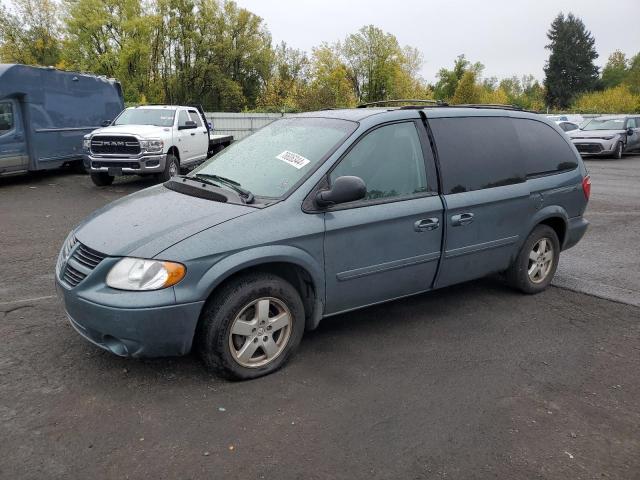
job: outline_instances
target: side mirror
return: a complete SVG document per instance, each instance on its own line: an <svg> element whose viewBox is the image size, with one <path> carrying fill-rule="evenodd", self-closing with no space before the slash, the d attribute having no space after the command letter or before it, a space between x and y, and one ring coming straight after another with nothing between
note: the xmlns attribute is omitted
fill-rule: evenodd
<svg viewBox="0 0 640 480"><path fill-rule="evenodd" d="M316 195L315 201L318 206L322 207L359 200L365 197L366 193L366 186L364 182L361 178L354 176L341 176L336 179L328 190L319 191Z"/></svg>
<svg viewBox="0 0 640 480"><path fill-rule="evenodd" d="M178 130L188 129L192 129L197 127L197 125L195 121L194 121L188 120L190 121L186 121L183 125L179 125L178 128Z"/></svg>
<svg viewBox="0 0 640 480"><path fill-rule="evenodd" d="M106 127L111 126L112 122L112 120L104 120L101 124L102 127Z"/></svg>
<svg viewBox="0 0 640 480"><path fill-rule="evenodd" d="M628 128L626 133L627 133L628 136L633 136L635 132L633 128Z"/></svg>

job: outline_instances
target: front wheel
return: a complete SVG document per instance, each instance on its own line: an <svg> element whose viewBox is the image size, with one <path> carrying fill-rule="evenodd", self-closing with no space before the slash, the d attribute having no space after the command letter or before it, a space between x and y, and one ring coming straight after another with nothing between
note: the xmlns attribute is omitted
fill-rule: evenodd
<svg viewBox="0 0 640 480"><path fill-rule="evenodd" d="M97 186L108 186L112 184L114 180L114 176L109 175L104 172L95 172L90 174L91 179L93 183Z"/></svg>
<svg viewBox="0 0 640 480"><path fill-rule="evenodd" d="M622 142L618 142L614 151L613 158L616 159L621 159L623 155L624 146Z"/></svg>
<svg viewBox="0 0 640 480"><path fill-rule="evenodd" d="M166 158L165 167L164 171L156 175L156 179L161 182L167 182L171 177L176 176L180 173L180 167L178 158L172 154L167 154Z"/></svg>
<svg viewBox="0 0 640 480"><path fill-rule="evenodd" d="M213 296L203 311L196 339L200 356L208 368L226 377L241 380L254 378L274 372L282 366L293 353L299 344L303 335L305 318L303 305L297 290L282 278L269 274L250 274L232 280Z"/></svg>
<svg viewBox="0 0 640 480"><path fill-rule="evenodd" d="M506 273L507 282L513 287L525 293L532 294L538 293L546 289L551 282L556 271L559 259L560 246L557 234L552 228L546 225L538 225L530 234L516 258Z"/></svg>

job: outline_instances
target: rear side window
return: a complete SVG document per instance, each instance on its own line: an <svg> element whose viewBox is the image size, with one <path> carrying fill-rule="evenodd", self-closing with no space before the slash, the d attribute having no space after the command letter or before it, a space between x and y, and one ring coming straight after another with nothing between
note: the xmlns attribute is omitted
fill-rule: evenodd
<svg viewBox="0 0 640 480"><path fill-rule="evenodd" d="M2 102L0 105L0 135L12 129L13 129L14 120L13 119L13 108L12 103L6 102Z"/></svg>
<svg viewBox="0 0 640 480"><path fill-rule="evenodd" d="M443 185L443 193L448 194L465 192L524 182L524 170L520 161L521 151L514 128L509 118L495 117L459 117L455 118L442 118L428 120L434 136L439 156Z"/></svg>
<svg viewBox="0 0 640 480"><path fill-rule="evenodd" d="M202 124L200 116L198 112L193 110L190 110L189 112L191 120L196 122L197 128L202 127Z"/></svg>
<svg viewBox="0 0 640 480"><path fill-rule="evenodd" d="M576 169L578 165L575 154L562 136L550 126L538 121L528 119L514 118L513 122L522 148L527 177Z"/></svg>

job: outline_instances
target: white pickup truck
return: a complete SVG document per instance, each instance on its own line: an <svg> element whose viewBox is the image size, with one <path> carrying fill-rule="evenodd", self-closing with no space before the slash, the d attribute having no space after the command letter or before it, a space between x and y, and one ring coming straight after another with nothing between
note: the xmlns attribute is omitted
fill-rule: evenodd
<svg viewBox="0 0 640 480"><path fill-rule="evenodd" d="M155 175L158 180L165 181L184 170L191 169L234 141L232 136L222 135L213 135L201 107L154 105L127 108L120 113L117 118L104 127L96 130L84 136L83 146L85 167L90 173L92 181L98 186L106 186L111 184L116 176L127 175Z"/></svg>

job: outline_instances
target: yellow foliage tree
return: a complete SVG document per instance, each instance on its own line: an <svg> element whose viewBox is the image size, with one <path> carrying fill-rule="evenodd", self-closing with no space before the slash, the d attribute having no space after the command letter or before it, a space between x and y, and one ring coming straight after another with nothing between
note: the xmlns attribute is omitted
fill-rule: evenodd
<svg viewBox="0 0 640 480"><path fill-rule="evenodd" d="M600 91L583 94L576 100L572 106L572 110L581 113L636 113L640 112L640 95L632 93L628 86L621 85L616 87Z"/></svg>

